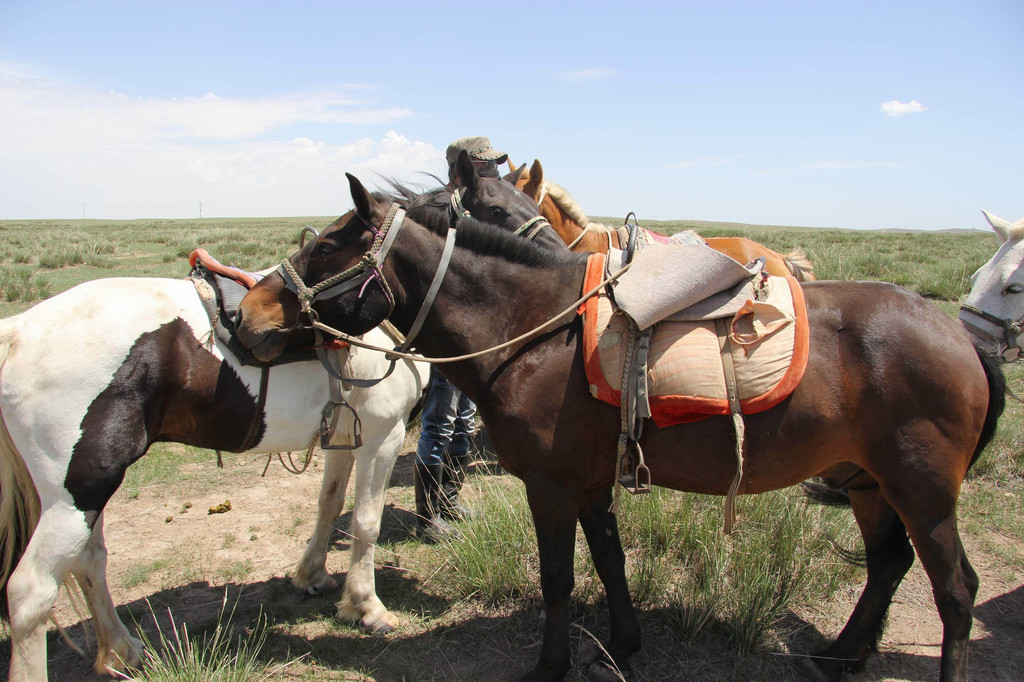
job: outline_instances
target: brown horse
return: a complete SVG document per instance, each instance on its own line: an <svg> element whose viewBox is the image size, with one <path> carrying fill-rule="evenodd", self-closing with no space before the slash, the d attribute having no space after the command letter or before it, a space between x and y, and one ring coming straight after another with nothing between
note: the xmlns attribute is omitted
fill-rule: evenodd
<svg viewBox="0 0 1024 682"><path fill-rule="evenodd" d="M392 209L349 175L355 207L258 284L242 302L237 327L240 338L261 360L275 357L290 344L309 342L309 330L295 327L301 308L310 306L324 323L357 335L388 317L403 332L424 321L416 346L428 357L454 356L491 348L553 319L556 326L499 350L443 365L446 376L478 404L502 466L524 481L537 535L546 620L539 662L523 679L558 680L570 669L569 607L573 581L575 523L581 523L607 596L612 628L606 649L621 669L640 647L640 631L629 593L612 500L620 419L618 408L592 398L584 368L581 321L575 314L588 256L551 250L464 218L443 282L425 318L419 314L445 250L445 237L406 218L397 229ZM769 410L746 416L746 463L740 493L752 494L790 486L816 475L848 491L866 548L868 580L861 598L838 639L806 665L824 679L839 679L844 670L860 670L876 645L891 598L917 552L929 576L944 629L941 668L944 682L966 680L968 643L978 579L965 554L957 529L956 504L964 474L993 433L998 415L1001 373L990 374L960 324L917 295L888 283L836 281L804 284L810 326L810 352L803 380L789 398ZM678 490L725 495L735 474L733 425L728 417L663 428L647 423L640 440L654 484Z"/></svg>
<svg viewBox="0 0 1024 682"><path fill-rule="evenodd" d="M544 180L543 169L538 159L527 170L525 165L516 168L509 162L512 173L505 177L538 203L541 213L559 235L574 251L607 253L609 247L623 249L618 233L608 226L592 222L566 190L557 184ZM765 258L765 270L770 274L780 276L792 275L799 281L815 281L813 266L801 249L795 249L786 254L781 254L754 241L743 237L710 237L702 239L712 248L742 263L747 263L759 257ZM664 239L663 235L649 230L655 240Z"/></svg>

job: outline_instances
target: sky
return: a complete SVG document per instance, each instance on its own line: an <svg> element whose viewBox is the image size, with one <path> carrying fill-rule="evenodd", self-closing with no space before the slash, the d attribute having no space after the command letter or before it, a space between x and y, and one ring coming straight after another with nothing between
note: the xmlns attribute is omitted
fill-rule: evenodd
<svg viewBox="0 0 1024 682"><path fill-rule="evenodd" d="M431 188L446 171L444 148L458 136L483 135L518 164L541 160L546 178L566 188L589 215L647 220L698 220L865 229L987 229L981 208L1012 221L1024 216L1024 2L1018 0L907 1L535 2L226 2L218 1L52 2L48 0L0 0L0 219L263 217L340 215L351 207L346 171L379 188L386 176Z"/></svg>

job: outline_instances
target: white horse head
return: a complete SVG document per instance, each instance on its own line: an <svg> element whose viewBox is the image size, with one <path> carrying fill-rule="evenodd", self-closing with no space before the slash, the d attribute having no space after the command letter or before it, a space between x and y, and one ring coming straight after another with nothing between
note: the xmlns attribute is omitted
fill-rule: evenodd
<svg viewBox="0 0 1024 682"><path fill-rule="evenodd" d="M961 321L969 331L986 345L991 346L1007 361L1013 361L1019 358L1024 340L1022 329L1024 325L1024 218L1012 224L987 212L982 211L1000 240L1000 246L994 256L973 275L971 291L959 315Z"/></svg>

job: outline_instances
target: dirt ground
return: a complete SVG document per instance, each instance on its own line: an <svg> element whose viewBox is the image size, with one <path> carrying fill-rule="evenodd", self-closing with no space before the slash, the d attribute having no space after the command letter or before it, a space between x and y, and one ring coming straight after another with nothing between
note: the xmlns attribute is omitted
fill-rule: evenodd
<svg viewBox="0 0 1024 682"><path fill-rule="evenodd" d="M221 472L209 465L204 483L143 488L135 500L118 493L106 511L110 589L124 621L149 619L147 603L163 616L169 606L177 623L202 624L216 618L226 591L242 612L253 614L257 607L292 623L286 636L272 631L266 646L280 652L285 645L292 656L313 651L317 663L297 662L274 679L410 679L512 680L526 671L539 651L541 614L537 608L465 614L470 625L442 621L374 640L346 626L325 626L338 593L310 598L293 589L287 578L300 556L312 527L320 479L317 465L301 476L289 474L275 461L261 479L265 459L230 456ZM967 552L981 578L970 652L971 680L1024 680L1024 577L981 549L976 538L964 537ZM926 576L917 561L896 595L879 653L854 680L937 680L942 631ZM716 671L703 650L702 669L696 670L687 662L696 644L684 643L651 651L649 630L658 626L656 614L640 613L648 647L634 658L635 678L717 680L802 679L783 651L766 654L749 670L729 662ZM390 568L402 562L381 552L377 554L378 594L402 618L467 606L439 603L436 597L418 592L416 577ZM838 632L859 596L859 586L807 612L791 614L790 650L807 652ZM406 534L411 524L411 448L408 441L392 477L385 517L384 536ZM51 681L102 680L91 672L92 649L88 660L81 658L54 632L49 640ZM340 637L369 650L355 671L345 663L334 669L330 653ZM348 565L347 540L337 532L328 557L328 568L341 582ZM58 617L77 641L84 640L83 629L63 596ZM385 656L398 655L404 645L411 647L404 664L384 665ZM207 509L230 499L230 512L208 515ZM1019 556L1024 549L1007 538L1005 550ZM9 644L1 652L6 667ZM345 529L347 513L336 526Z"/></svg>

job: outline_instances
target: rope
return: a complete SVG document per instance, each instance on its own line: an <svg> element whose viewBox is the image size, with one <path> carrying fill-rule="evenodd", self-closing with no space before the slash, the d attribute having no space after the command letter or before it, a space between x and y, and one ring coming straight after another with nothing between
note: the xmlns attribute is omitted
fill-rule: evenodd
<svg viewBox="0 0 1024 682"><path fill-rule="evenodd" d="M588 232L592 231L592 228L589 223L587 226L583 227L579 235L574 239L567 245L570 250L575 246L585 237Z"/></svg>
<svg viewBox="0 0 1024 682"><path fill-rule="evenodd" d="M274 457L278 458L283 468L290 473L298 475L304 473L308 467L311 460L319 432L317 432L311 441L306 453L303 464L300 466L295 464L290 450L286 453L289 463L285 463L282 453L269 453L267 457L267 461L261 477L265 476Z"/></svg>
<svg viewBox="0 0 1024 682"><path fill-rule="evenodd" d="M583 294L577 301L542 324L529 331L501 344L479 351L458 356L439 358L427 358L422 356L381 347L364 342L360 338L351 336L316 320L312 322L313 328L340 339L356 347L383 352L390 356L412 361L436 364L458 362L477 358L498 351L527 340L551 327L566 315L572 312L607 285L616 280L630 268L632 264L628 264L605 279L589 291Z"/></svg>

